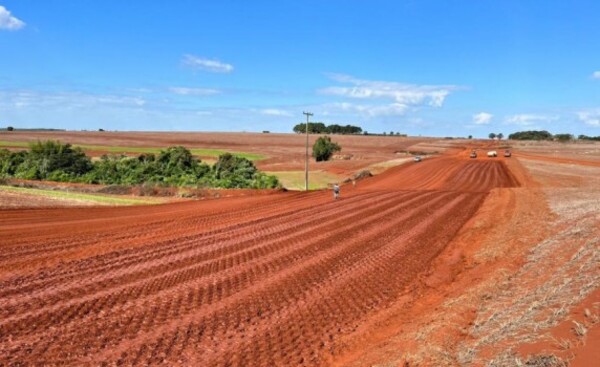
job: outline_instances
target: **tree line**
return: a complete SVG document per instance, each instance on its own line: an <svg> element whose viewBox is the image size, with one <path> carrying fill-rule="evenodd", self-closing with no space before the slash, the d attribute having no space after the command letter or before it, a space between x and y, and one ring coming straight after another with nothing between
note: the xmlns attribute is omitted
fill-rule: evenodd
<svg viewBox="0 0 600 367"><path fill-rule="evenodd" d="M162 186L189 186L209 188L252 188L263 189L281 187L276 176L267 175L256 168L253 162L245 158L226 153L219 156L217 162L211 166L194 157L189 150L182 146L174 146L160 151L159 155L151 154L142 154L136 157L130 157L123 155L104 155L94 163L80 148L54 141L31 143L29 151L12 152L6 149L0 149L0 177L7 178L11 177L30 180L42 180L96 184L108 184L128 185L151 184Z"/></svg>
<svg viewBox="0 0 600 367"><path fill-rule="evenodd" d="M308 122L308 132L315 134L358 134L362 133L362 128L357 126L349 125L344 126L336 124L326 125L321 122ZM293 129L294 133L306 133L306 123L300 123L295 125Z"/></svg>
<svg viewBox="0 0 600 367"><path fill-rule="evenodd" d="M529 131L525 131L517 132L510 134L508 138L512 140L526 140L549 141L555 141L564 142L573 141L576 139L574 135L566 133L553 134L545 130L533 130ZM600 136L596 136L578 135L576 140L600 141Z"/></svg>

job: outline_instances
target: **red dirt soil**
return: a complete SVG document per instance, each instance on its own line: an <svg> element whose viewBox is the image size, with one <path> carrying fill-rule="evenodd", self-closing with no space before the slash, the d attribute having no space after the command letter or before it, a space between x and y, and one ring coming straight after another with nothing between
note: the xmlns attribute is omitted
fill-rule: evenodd
<svg viewBox="0 0 600 367"><path fill-rule="evenodd" d="M419 277L477 211L491 189L520 185L501 160L469 160L463 155L428 159L423 162L394 168L381 175L360 182L355 189L349 185L342 187L342 198L334 202L330 192L282 193L266 196L228 198L212 201L175 203L148 207L0 210L0 364L81 365L143 365L159 363L206 366L314 366L330 364L333 357L343 352L354 332L407 295Z"/></svg>

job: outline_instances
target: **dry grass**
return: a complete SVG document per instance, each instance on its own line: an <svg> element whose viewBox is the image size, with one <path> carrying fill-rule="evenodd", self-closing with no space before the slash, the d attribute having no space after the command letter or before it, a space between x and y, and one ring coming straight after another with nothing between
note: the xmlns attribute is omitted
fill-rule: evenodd
<svg viewBox="0 0 600 367"><path fill-rule="evenodd" d="M577 182L579 188L549 188L544 190L549 206L556 216L552 226L555 230L547 239L530 248L526 263L516 273L503 268L490 275L491 281L481 284L462 296L448 301L443 305L448 309L468 305L477 306L476 318L473 324L467 331L469 338L453 350L457 365L486 364L480 356L483 349L497 352L496 357L487 361L488 366L511 366L515 365L534 366L565 366L569 364L553 356L537 356L521 361L510 352L516 345L541 340L552 341L545 331L563 321L571 309L600 286L600 185L595 184L600 176L600 169L574 166L561 171L563 182ZM539 180L549 182L556 173L556 166L553 170L544 163L532 162L534 176ZM505 244L498 244L494 250L485 249L475 257L483 262L492 260L510 250ZM588 328L582 323L574 322L573 332L583 341ZM554 344L566 351L572 347L571 342L565 339L559 340L554 339ZM597 322L599 317L590 311L586 315L587 323Z"/></svg>
<svg viewBox="0 0 600 367"><path fill-rule="evenodd" d="M487 367L506 367L510 366L525 367L568 367L569 363L554 355L528 355L525 361L520 357L509 351L505 352L500 354L486 364Z"/></svg>

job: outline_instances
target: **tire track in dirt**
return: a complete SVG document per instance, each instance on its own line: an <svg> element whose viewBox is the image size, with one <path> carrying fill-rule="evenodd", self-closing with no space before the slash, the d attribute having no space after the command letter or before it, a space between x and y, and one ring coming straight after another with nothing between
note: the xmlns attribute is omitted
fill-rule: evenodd
<svg viewBox="0 0 600 367"><path fill-rule="evenodd" d="M77 309L80 305L72 305L67 309L60 309L55 311L53 316L47 316L43 317L48 320L52 320L56 317L61 317L59 315L70 314L73 309ZM59 295L58 299L64 298L67 299L81 297L83 296L80 294L63 294ZM14 326L16 325L12 325L7 327L7 329L18 330L24 333L28 333L34 331L29 329L22 330L24 329ZM410 200L405 201L402 197L398 198L403 201L402 205L406 206L411 204ZM20 320L20 323L26 325L30 325L29 319L25 320ZM35 324L37 328L42 328L44 327L43 323L38 322ZM29 303L29 308L31 308L31 300L25 300L24 303ZM377 207L373 209L376 211L382 209ZM316 231L320 230L320 228L315 228L312 230ZM280 242L285 240L285 238L280 238L279 240ZM97 300L92 300L91 303L99 301ZM154 274L152 272L148 274ZM42 305L43 307L48 305ZM390 194L387 194L388 197Z"/></svg>
<svg viewBox="0 0 600 367"><path fill-rule="evenodd" d="M35 284L36 287L6 290L1 295L6 296L19 292L26 292L32 297L22 301L29 304L29 310L36 302L33 296L37 296L72 299L87 295L85 285L94 286L91 288L98 292L103 289L102 282L108 280L106 286L114 287L121 284L117 279L124 280L131 283L147 277L156 277L175 268L180 269L206 261L219 261L224 257L232 255L241 256L260 247L267 247L267 241L275 238L279 241L285 241L284 231L297 235L299 231L289 231L297 226L292 222L307 213L295 211L286 216L279 216L258 226L252 223L237 230L226 231L230 238L226 239L212 234L204 238L200 236L192 241L184 241L185 249L178 246L168 246L164 243L155 244L168 251L143 255L123 264L119 261L118 266L101 269L102 272L93 272L101 275L95 278L88 272L82 272L78 275L85 275L87 279L83 283L77 275L72 278L75 284L69 289L70 280L63 278L56 279L53 283L44 282ZM314 231L320 230L323 226L318 223L325 220L331 220L338 216L339 207L330 205L327 209L321 211L317 214L311 215L311 221L306 223L306 227ZM371 200L371 204L378 204L388 199L391 194L382 195L378 198L373 198L374 194L360 196L355 200L345 201L341 208L351 213L345 217L356 216L352 211L355 207L364 205L364 200ZM52 289L50 293L48 288L60 281L61 289ZM66 290L70 292L56 296L57 291ZM260 241L256 240L260 231L269 232L260 236ZM251 236L251 240L241 241L242 236ZM80 288L83 293L78 293L72 288ZM140 269L132 264L141 264L144 268ZM14 310L9 309L8 314L14 315ZM274 251L271 245L266 251ZM192 252L186 257L185 251ZM36 290L44 293L36 295ZM105 270L110 270L110 274L106 274ZM197 246L202 240L202 247ZM345 219L343 216L337 219Z"/></svg>
<svg viewBox="0 0 600 367"><path fill-rule="evenodd" d="M367 248L362 247L363 243L359 241L355 241L355 246L357 245L361 246L361 251L355 248L351 252L346 248L336 249L331 250L342 254L337 256L343 256L344 259L350 256L357 258L361 258L364 256L360 254L364 254L369 252ZM380 229L376 227L371 229L371 236L376 237L380 237ZM154 333L154 330L152 330L152 324L150 324L148 329L146 324L143 330L146 334L147 332ZM448 194L444 194L444 198L446 201L450 200L452 195L447 193ZM414 217L413 212L406 214L406 217ZM346 233L341 233L337 235L345 236L349 235ZM228 319L228 315L223 322L229 323ZM113 342L117 336L109 338ZM116 325L111 325L110 329L117 327ZM95 341L93 337L89 342L92 343ZM332 268L332 265L327 265L326 268ZM414 218L413 224L419 220ZM427 210L426 204L424 203L425 207L422 210ZM165 313L169 313L169 311L163 310ZM389 215L389 213L385 213L382 215ZM308 260L313 261L314 257ZM230 314L227 311L225 314L226 315ZM394 226L394 224L390 224L389 226ZM138 330L135 335L140 332ZM323 279L323 276L318 277ZM436 194L440 195L440 199L442 194ZM175 313L179 315L178 311ZM342 267L346 269L346 266ZM62 331L61 334L65 334ZM210 318L213 319L212 315ZM81 337L86 337L82 335Z"/></svg>
<svg viewBox="0 0 600 367"><path fill-rule="evenodd" d="M45 210L0 212L11 224L0 224L0 234L19 241L0 245L4 257L0 267L27 264L27 271L0 279L0 360L10 364L116 365L179 364L213 366L274 366L326 364L327 356L337 352L337 339L350 336L357 327L395 302L468 220L492 188L519 185L501 161L475 161L442 157L395 169L361 184L359 189L346 191L344 198L333 203L328 192L276 195L272 197L229 200L220 207L217 201L127 209L122 212L103 209L84 214L79 210ZM62 232L43 238L65 221ZM37 216L56 214L55 221Z"/></svg>

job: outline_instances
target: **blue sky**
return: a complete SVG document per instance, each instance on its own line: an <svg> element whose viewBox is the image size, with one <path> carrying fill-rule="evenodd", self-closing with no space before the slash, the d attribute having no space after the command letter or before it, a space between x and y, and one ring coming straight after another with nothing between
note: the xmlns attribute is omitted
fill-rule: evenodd
<svg viewBox="0 0 600 367"><path fill-rule="evenodd" d="M600 135L600 1L375 1L330 0L312 1L144 1L0 0L0 126L82 129L208 131L259 131L288 132L304 118L302 111L312 111L317 122L359 125L369 132L397 131L412 135L485 137L491 132L509 134L516 131L542 129L557 133Z"/></svg>

